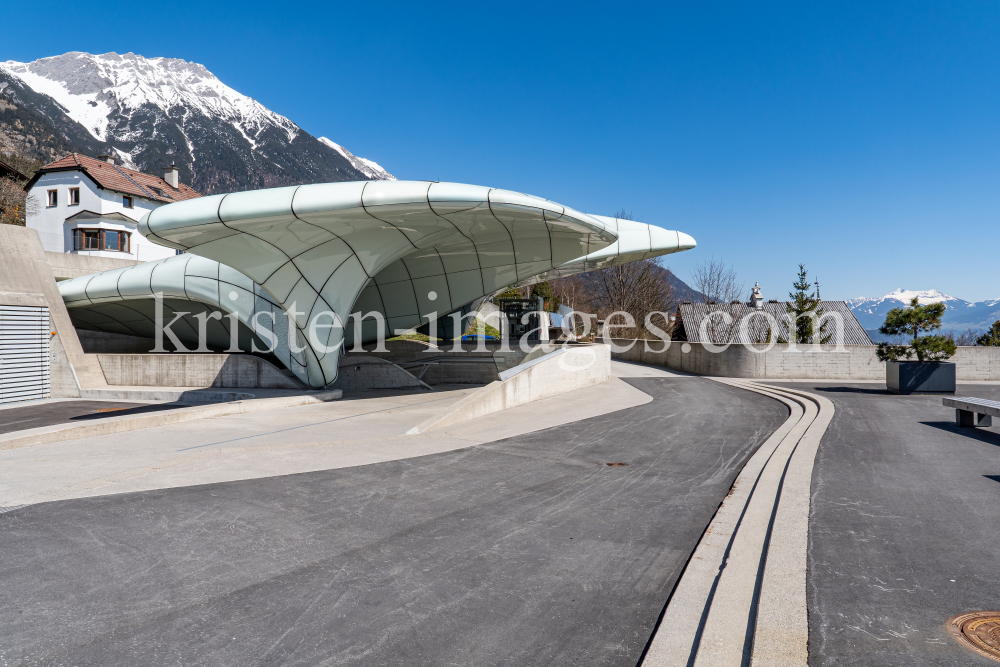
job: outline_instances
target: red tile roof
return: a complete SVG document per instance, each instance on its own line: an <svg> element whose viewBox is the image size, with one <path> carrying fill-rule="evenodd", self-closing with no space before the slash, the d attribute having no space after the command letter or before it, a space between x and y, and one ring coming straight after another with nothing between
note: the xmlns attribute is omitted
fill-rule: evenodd
<svg viewBox="0 0 1000 667"><path fill-rule="evenodd" d="M78 170L82 170L101 188L160 202L167 203L201 197L202 195L181 182L176 189L169 185L164 179L76 153L73 153L42 167L25 186L25 190L30 189L41 175L52 172Z"/></svg>

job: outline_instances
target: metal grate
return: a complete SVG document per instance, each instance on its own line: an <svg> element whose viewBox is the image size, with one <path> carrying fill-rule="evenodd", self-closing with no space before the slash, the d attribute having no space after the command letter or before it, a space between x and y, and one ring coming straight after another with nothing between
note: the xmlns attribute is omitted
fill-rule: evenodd
<svg viewBox="0 0 1000 667"><path fill-rule="evenodd" d="M0 403L4 403L49 397L50 393L50 325L48 307L0 306Z"/></svg>
<svg viewBox="0 0 1000 667"><path fill-rule="evenodd" d="M961 644L983 656L1000 662L1000 611L977 611L958 615L950 619L946 625L950 634Z"/></svg>

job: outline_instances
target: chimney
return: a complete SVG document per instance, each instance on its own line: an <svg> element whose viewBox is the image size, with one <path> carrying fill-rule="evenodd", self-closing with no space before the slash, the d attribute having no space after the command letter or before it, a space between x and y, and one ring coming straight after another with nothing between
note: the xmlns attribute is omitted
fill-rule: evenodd
<svg viewBox="0 0 1000 667"><path fill-rule="evenodd" d="M179 169L172 163L169 167L164 167L164 181L175 189L179 189Z"/></svg>
<svg viewBox="0 0 1000 667"><path fill-rule="evenodd" d="M115 158L113 155L105 154L100 156L99 154L98 159L106 162L110 164L115 164Z"/></svg>
<svg viewBox="0 0 1000 667"><path fill-rule="evenodd" d="M759 282L757 282L753 288L751 299L751 304L754 308L759 310L762 309L763 297L762 299L761 290L759 286Z"/></svg>

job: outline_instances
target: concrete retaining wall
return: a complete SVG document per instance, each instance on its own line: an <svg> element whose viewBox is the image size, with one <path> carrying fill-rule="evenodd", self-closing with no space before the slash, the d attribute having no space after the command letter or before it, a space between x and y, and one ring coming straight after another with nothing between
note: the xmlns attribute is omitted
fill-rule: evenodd
<svg viewBox="0 0 1000 667"><path fill-rule="evenodd" d="M661 350L663 343L659 341L636 341L616 339L612 342L620 349L632 344L631 349L612 352L612 357L619 360L662 366L701 375L758 379L885 380L885 364L877 359L875 346L844 346L840 349L817 345L777 345L765 352L763 346L732 345L722 352L711 352L701 343L672 342L666 350ZM957 364L957 379L961 381L981 381L1000 380L1000 347L960 347L952 360Z"/></svg>
<svg viewBox="0 0 1000 667"><path fill-rule="evenodd" d="M155 339L115 333L78 329L77 334L84 351L89 354L141 354L148 353L155 348Z"/></svg>
<svg viewBox="0 0 1000 667"><path fill-rule="evenodd" d="M415 434L450 425L578 389L608 381L610 377L610 348L604 344L562 347L551 353L504 372L501 379L477 390L451 407L443 414L435 416L410 430L407 434Z"/></svg>
<svg viewBox="0 0 1000 667"><path fill-rule="evenodd" d="M265 360L255 356L243 354L100 354L96 355L109 385L173 387L250 387L288 389L301 389L302 385Z"/></svg>
<svg viewBox="0 0 1000 667"><path fill-rule="evenodd" d="M101 256L45 251L45 259L50 266L56 280L62 280L79 277L95 273L134 265L140 263L136 260L112 258Z"/></svg>
<svg viewBox="0 0 1000 667"><path fill-rule="evenodd" d="M0 304L18 306L47 306L54 335L49 345L52 354L50 383L52 397L79 397L81 388L106 386L105 379L97 360L85 355L57 285L37 231L29 228L0 223Z"/></svg>
<svg viewBox="0 0 1000 667"><path fill-rule="evenodd" d="M377 357L356 354L341 358L339 365L337 378L332 386L345 392L387 389L406 389L432 391L431 387L401 367Z"/></svg>
<svg viewBox="0 0 1000 667"><path fill-rule="evenodd" d="M500 373L521 363L528 353L524 352L515 344L512 348L502 349L499 343L459 342L457 351L454 341L448 341L435 348L424 342L405 340L385 341L386 352L375 352L375 344L365 345L365 352L347 352L346 359L360 357L376 357L402 366L416 375L424 374L420 378L429 385L460 383L486 384L497 380ZM415 365L421 362L429 362L429 366Z"/></svg>

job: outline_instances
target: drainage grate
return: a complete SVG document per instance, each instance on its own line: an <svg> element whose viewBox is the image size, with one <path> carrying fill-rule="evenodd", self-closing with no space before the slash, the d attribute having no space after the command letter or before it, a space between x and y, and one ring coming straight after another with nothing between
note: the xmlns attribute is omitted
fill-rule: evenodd
<svg viewBox="0 0 1000 667"><path fill-rule="evenodd" d="M1000 611L980 611L961 614L949 619L946 625L949 632L959 643L984 656L1000 662Z"/></svg>
<svg viewBox="0 0 1000 667"><path fill-rule="evenodd" d="M607 466L612 467L621 467L626 466L629 464L622 462L609 462L604 464Z"/></svg>

